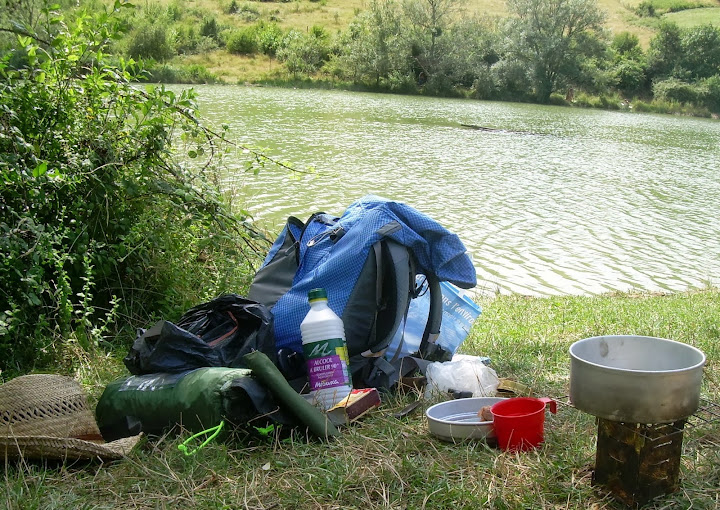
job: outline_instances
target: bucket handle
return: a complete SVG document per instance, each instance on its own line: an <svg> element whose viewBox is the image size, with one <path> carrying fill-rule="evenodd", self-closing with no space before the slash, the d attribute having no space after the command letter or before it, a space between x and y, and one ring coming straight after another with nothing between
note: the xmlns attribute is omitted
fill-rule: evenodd
<svg viewBox="0 0 720 510"><path fill-rule="evenodd" d="M556 414L557 410L557 405L556 401L551 398L543 397L542 398L538 398L538 400L546 404L546 407L549 407L551 413Z"/></svg>

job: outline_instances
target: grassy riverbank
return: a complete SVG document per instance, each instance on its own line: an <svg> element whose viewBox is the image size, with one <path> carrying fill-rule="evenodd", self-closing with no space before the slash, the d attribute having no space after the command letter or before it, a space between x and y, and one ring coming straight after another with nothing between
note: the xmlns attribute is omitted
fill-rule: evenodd
<svg viewBox="0 0 720 510"><path fill-rule="evenodd" d="M175 447L185 436L171 435L145 443L125 460L106 464L47 465L27 463L5 465L0 493L0 506L11 508L363 508L494 508L501 509L578 508L611 509L623 507L591 485L596 428L593 418L562 404L557 415L547 415L547 445L534 452L517 455L502 453L479 442L453 445L431 438L421 409L400 421L391 415L415 397L411 395L388 398L382 407L329 443L308 442L303 438L260 444L215 444L185 459ZM580 297L531 298L520 296L502 296L482 301L483 313L463 347L465 353L490 356L498 375L529 385L537 396L549 395L562 400L568 391L568 347L579 338L603 334L639 334L669 338L695 345L707 354L702 397L718 402L720 395L720 289L673 294L620 294ZM718 508L720 476L720 423L697 425L685 431L680 492L659 498L650 508ZM110 378L123 373L120 360L126 349L121 346L115 356L89 358L77 373L95 397Z"/></svg>

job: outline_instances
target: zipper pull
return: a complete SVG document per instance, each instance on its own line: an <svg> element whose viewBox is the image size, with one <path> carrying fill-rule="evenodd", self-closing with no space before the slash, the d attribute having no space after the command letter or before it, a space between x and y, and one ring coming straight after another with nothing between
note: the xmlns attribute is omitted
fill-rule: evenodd
<svg viewBox="0 0 720 510"><path fill-rule="evenodd" d="M307 246L311 247L325 239L326 237L330 237L333 242L335 242L344 235L344 231L343 226L339 225L333 229L325 231L317 235L312 238L307 242Z"/></svg>

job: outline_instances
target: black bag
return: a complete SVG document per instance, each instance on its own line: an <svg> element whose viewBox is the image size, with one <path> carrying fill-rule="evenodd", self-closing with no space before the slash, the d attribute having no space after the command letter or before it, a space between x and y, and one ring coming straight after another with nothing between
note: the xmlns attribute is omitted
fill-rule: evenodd
<svg viewBox="0 0 720 510"><path fill-rule="evenodd" d="M139 329L136 339L124 362L129 371L136 375L155 373L174 373L204 367L218 367L247 368L242 357L253 350L264 352L273 362L277 361L274 343L272 315L264 305L235 294L228 294L189 309L176 324L168 321L160 321L148 330Z"/></svg>

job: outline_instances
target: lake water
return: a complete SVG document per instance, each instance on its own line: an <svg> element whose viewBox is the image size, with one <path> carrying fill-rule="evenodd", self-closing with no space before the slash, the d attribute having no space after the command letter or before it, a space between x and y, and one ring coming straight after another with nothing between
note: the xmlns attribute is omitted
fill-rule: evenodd
<svg viewBox="0 0 720 510"><path fill-rule="evenodd" d="M215 124L228 123L232 138L313 173L296 173L269 167L256 176L243 172L241 157L229 167L228 186L236 187L256 221L278 231L289 214L303 218L319 210L340 215L349 203L369 192L412 205L460 236L478 269L478 291L539 295L599 293L616 290L677 291L720 284L720 122L713 120L520 104L315 90L295 90L234 86L197 86L202 117ZM462 125L482 126L492 130L473 129Z"/></svg>

